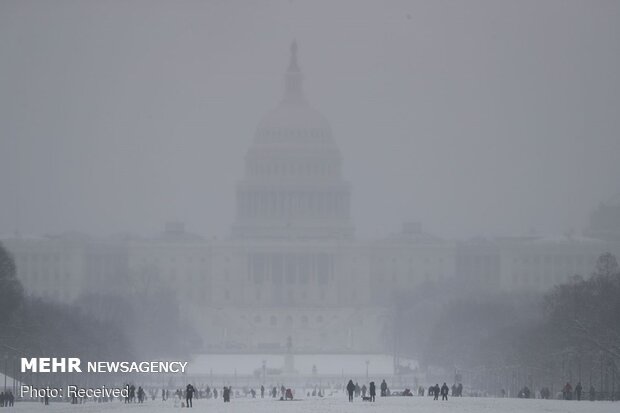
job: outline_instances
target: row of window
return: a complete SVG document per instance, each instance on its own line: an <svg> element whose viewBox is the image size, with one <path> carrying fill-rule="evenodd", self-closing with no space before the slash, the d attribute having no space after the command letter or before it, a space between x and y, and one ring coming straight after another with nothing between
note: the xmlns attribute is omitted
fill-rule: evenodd
<svg viewBox="0 0 620 413"><path fill-rule="evenodd" d="M273 315L271 315L268 320L268 323L270 326L275 327L281 323L287 326L292 326L296 323L292 315L286 315L285 317ZM306 315L299 316L298 323L303 327L308 327L310 323L310 317ZM255 315L252 320L254 324L263 324L263 321L267 322L261 315ZM314 319L316 324L323 324L325 320L323 315L317 315ZM335 315L331 318L338 319L338 315ZM245 320L245 315L241 317Z"/></svg>
<svg viewBox="0 0 620 413"><path fill-rule="evenodd" d="M282 290L272 290L272 292L269 296L269 301L275 303L282 303L286 301L288 303L293 303L299 300L304 301L308 299L308 292L305 290L301 290L298 295L297 293L291 290L288 290L285 296ZM263 297L263 292L258 289L254 289L255 297L257 303L261 303L265 297ZM326 297L326 292L325 288L320 288L318 291L318 300L324 301ZM230 290L226 289L224 292L224 297L226 301L231 301L231 295Z"/></svg>
<svg viewBox="0 0 620 413"><path fill-rule="evenodd" d="M194 263L203 263L201 264L207 263L208 259L204 256L200 257L189 256L183 257L177 256L169 256L167 260L172 263L181 262L185 262L190 264ZM144 257L141 258L141 262L144 264L149 263L160 264L160 256L155 256L150 258Z"/></svg>
<svg viewBox="0 0 620 413"><path fill-rule="evenodd" d="M593 266L596 261L596 257L587 255L547 255L543 256L537 255L530 256L518 257L513 258L513 263L518 264L523 264L528 265L532 264L561 265L567 266L578 265L588 265Z"/></svg>
<svg viewBox="0 0 620 413"><path fill-rule="evenodd" d="M389 265L393 266L397 266L401 260L404 263L408 263L410 267L414 265L416 261L420 261L426 264L443 264L445 258L441 257L433 258L426 256L420 257L414 258L415 257L404 258L400 258L394 257L389 260L385 258L378 258L376 261L377 265L385 267Z"/></svg>
<svg viewBox="0 0 620 413"><path fill-rule="evenodd" d="M253 161L247 165L248 173L253 176L273 176L278 177L289 176L302 177L300 176L317 177L338 176L339 166L331 162L285 162L281 161L261 162Z"/></svg>
<svg viewBox="0 0 620 413"><path fill-rule="evenodd" d="M61 278L68 279L70 278L70 273L62 273L55 271L43 271L39 272L35 271L27 272L21 272L21 270L17 276L26 282L33 281L38 281L39 279L44 280L49 279L60 280Z"/></svg>
<svg viewBox="0 0 620 413"><path fill-rule="evenodd" d="M253 276L253 280L256 285L261 285L270 281L274 285L287 284L291 285L296 284L307 285L311 280L315 280L320 285L326 285L328 282L328 273L323 273L312 275L307 270L298 274L289 271L287 274L279 273L265 274L256 272Z"/></svg>
<svg viewBox="0 0 620 413"><path fill-rule="evenodd" d="M238 212L242 218L253 217L279 217L283 216L292 217L308 217L317 218L321 217L346 218L348 214L349 198L347 192L305 192L299 191L295 192L257 191L251 192L241 192L239 195Z"/></svg>
<svg viewBox="0 0 620 413"><path fill-rule="evenodd" d="M71 260L70 256L65 254L56 253L52 254L48 253L42 253L38 254L34 253L28 254L20 254L15 257L16 261L25 263L32 262L34 263L39 262L59 262L63 261L66 262Z"/></svg>
<svg viewBox="0 0 620 413"><path fill-rule="evenodd" d="M329 129L321 128L275 128L272 127L268 128L261 128L256 131L256 136L260 138L267 138L271 137L280 138L287 138L291 137L304 138L313 138L312 143L318 140L315 138L324 138L321 140L327 140L331 135Z"/></svg>

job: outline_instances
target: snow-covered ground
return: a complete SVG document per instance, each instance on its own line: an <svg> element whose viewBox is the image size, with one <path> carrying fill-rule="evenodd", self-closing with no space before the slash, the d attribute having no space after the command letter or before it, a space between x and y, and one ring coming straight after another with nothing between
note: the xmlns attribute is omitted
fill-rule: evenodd
<svg viewBox="0 0 620 413"><path fill-rule="evenodd" d="M543 413L608 413L620 411L620 402L585 402L550 400L500 399L488 398L452 398L446 402L436 401L426 397L400 397L378 398L376 403L363 402L358 399L353 403L349 403L343 396L338 398L310 399L284 402L271 399L235 399L225 404L221 399L195 400L193 410L214 413L277 413L281 412L300 413L367 413L371 412L382 413L486 413ZM181 409L180 403L155 401L150 401L141 405L135 404L127 406L119 402L99 404L90 403L81 405L73 405L62 403L53 403L46 407L38 403L20 403L12 408L0 408L0 413L19 412L103 412L118 413L141 412L168 412Z"/></svg>

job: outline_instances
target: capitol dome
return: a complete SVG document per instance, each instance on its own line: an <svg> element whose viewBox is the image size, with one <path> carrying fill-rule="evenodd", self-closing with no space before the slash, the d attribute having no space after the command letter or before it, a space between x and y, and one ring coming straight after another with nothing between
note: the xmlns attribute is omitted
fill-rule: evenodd
<svg viewBox="0 0 620 413"><path fill-rule="evenodd" d="M283 101L279 106L269 113L261 120L257 129L257 135L264 131L271 130L284 130L293 132L298 131L310 131L327 133L331 134L330 126L326 118L320 113L304 101L300 102L291 102Z"/></svg>
<svg viewBox="0 0 620 413"><path fill-rule="evenodd" d="M334 238L351 237L353 230L350 222L349 203L350 199L349 186L342 178L342 161L340 152L332 136L332 132L328 120L308 103L303 92L303 77L297 59L297 45L293 42L288 68L285 74L284 96L279 104L260 121L245 159L245 178L237 186L237 215L233 231L234 236L254 238Z"/></svg>
<svg viewBox="0 0 620 413"><path fill-rule="evenodd" d="M291 47L291 53L289 65L285 77L285 89L283 98L277 107L265 115L261 120L256 130L253 145L248 153L261 149L262 145L297 147L301 152L311 146L327 146L331 150L338 152L338 148L332 138L331 128L327 119L307 102L303 92L303 77L297 61L297 46L294 42Z"/></svg>

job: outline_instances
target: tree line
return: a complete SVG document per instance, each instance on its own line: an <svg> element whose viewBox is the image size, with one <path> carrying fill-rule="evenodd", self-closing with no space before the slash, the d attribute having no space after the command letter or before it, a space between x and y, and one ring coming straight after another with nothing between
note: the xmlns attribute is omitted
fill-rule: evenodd
<svg viewBox="0 0 620 413"><path fill-rule="evenodd" d="M584 388L596 387L601 398L618 398L619 394L618 367L620 360L620 271L615 255L606 252L599 257L591 274L587 276L578 275L544 293L522 292L497 292L476 284L468 286L458 283L428 284L414 290L398 294L394 302L394 351L398 354L410 356L421 361L422 368L439 367L459 375L470 381L471 387L498 396L502 390L515 395L526 385L532 390L547 387L557 393L566 382L582 382Z"/></svg>
<svg viewBox="0 0 620 413"><path fill-rule="evenodd" d="M132 296L118 296L104 295L92 292L83 295L73 304L55 302L27 295L17 276L17 269L11 253L0 242L0 371L11 377L18 375L19 366L18 362L20 357L78 357L84 361L109 361L146 359L158 356L166 357L189 353L187 336L192 337L192 345L199 346L191 330L180 322L175 298L160 292L156 294ZM63 380L59 375L54 375L54 379ZM37 380L31 377L28 381Z"/></svg>

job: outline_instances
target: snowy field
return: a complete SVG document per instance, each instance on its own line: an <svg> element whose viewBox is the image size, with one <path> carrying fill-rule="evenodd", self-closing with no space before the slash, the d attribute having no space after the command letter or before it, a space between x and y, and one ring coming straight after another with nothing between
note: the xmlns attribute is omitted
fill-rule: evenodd
<svg viewBox="0 0 620 413"><path fill-rule="evenodd" d="M234 399L226 405L221 399L213 400L195 400L193 411L239 413L277 413L281 412L300 413L366 413L370 412L389 413L444 413L448 412L465 413L493 412L498 413L533 413L538 412L551 413L555 412L562 413L603 413L620 411L620 403L604 402L584 402L549 400L501 399L487 398L456 398L443 402L424 397L393 397L389 398L378 398L376 403L361 402L358 398L354 403L350 403L344 398L309 399L285 402L268 399ZM155 401L150 401L141 405L135 404L128 406L121 403L114 403L73 405L62 403L53 403L46 407L37 403L21 403L12 408L0 408L0 413L21 412L114 412L122 413L133 412L168 412L181 409L179 403Z"/></svg>

